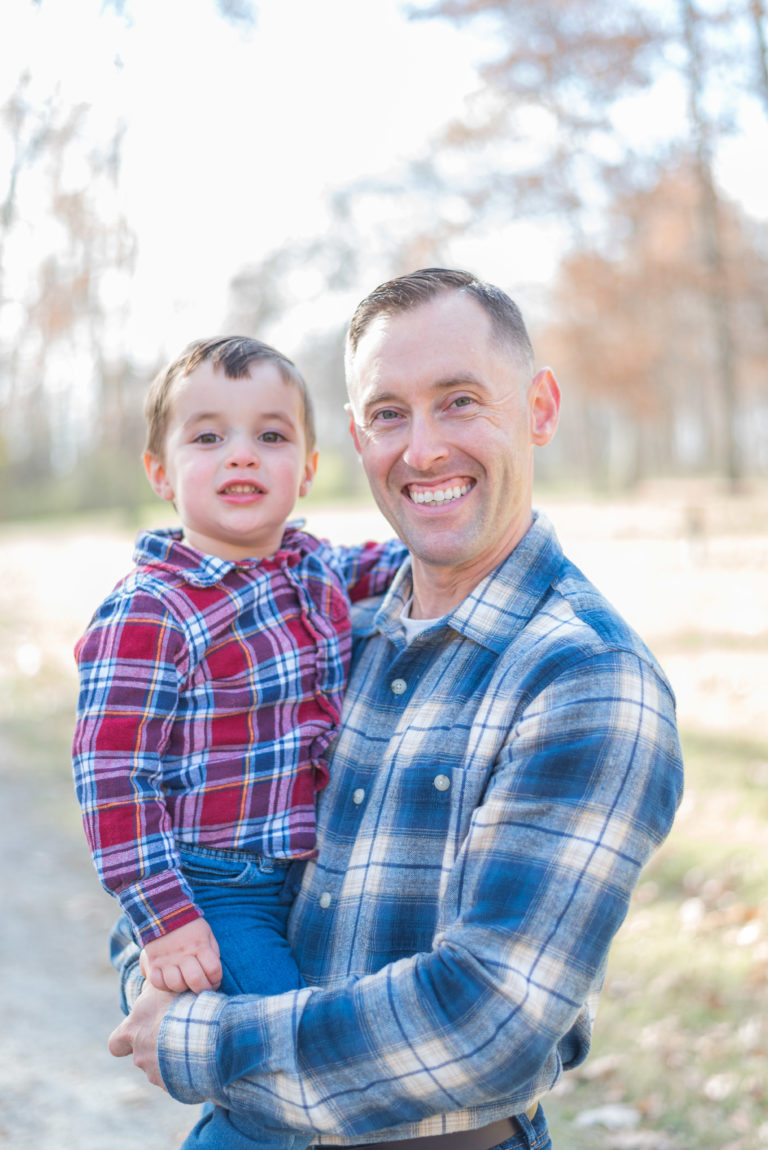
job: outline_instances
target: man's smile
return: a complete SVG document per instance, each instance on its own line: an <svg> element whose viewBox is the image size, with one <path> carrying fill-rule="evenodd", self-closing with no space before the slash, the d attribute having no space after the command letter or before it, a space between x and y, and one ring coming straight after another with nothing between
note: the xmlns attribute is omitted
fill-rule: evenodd
<svg viewBox="0 0 768 1150"><path fill-rule="evenodd" d="M406 485L405 491L412 502L419 504L444 504L453 502L468 493L474 485L474 480L470 481L465 480L461 482L451 482L441 487L420 487L415 484Z"/></svg>

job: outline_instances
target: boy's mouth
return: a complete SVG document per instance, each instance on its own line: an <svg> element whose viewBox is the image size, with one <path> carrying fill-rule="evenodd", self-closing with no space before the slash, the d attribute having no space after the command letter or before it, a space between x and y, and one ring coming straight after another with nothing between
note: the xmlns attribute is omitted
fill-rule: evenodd
<svg viewBox="0 0 768 1150"><path fill-rule="evenodd" d="M263 488L253 483L238 481L234 481L225 485L219 489L219 494L226 495L239 495L262 494L266 493Z"/></svg>

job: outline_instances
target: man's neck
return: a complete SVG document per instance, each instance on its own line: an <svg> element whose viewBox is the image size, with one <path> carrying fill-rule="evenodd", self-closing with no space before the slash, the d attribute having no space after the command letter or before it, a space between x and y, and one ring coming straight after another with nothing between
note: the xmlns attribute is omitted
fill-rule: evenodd
<svg viewBox="0 0 768 1150"><path fill-rule="evenodd" d="M453 610L464 600L487 573L463 572L454 568L441 568L427 567L414 558L412 566L413 578L413 592L410 615L414 619L439 619Z"/></svg>
<svg viewBox="0 0 768 1150"><path fill-rule="evenodd" d="M433 619L440 618L452 611L477 587L482 580L499 566L515 548L530 527L533 517L511 540L505 538L493 552L485 552L462 565L448 566L427 563L412 553L413 596L410 614L412 619Z"/></svg>

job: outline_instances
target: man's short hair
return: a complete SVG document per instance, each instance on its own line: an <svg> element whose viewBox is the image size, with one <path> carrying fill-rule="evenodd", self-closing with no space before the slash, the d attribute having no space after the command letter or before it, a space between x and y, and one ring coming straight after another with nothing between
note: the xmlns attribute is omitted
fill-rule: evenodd
<svg viewBox="0 0 768 1150"><path fill-rule="evenodd" d="M298 388L301 402L307 453L314 450L316 440L313 407L304 378L290 359L272 347L258 340L240 336L231 336L194 341L153 379L147 395L144 408L147 431L145 451L161 459L172 408L174 386L209 359L215 368L222 368L227 378L239 379L248 375L251 365L257 362L273 362L284 382Z"/></svg>
<svg viewBox="0 0 768 1150"><path fill-rule="evenodd" d="M346 339L346 360L348 379L354 356L361 338L376 316L397 314L411 310L446 292L454 291L467 294L476 300L489 316L495 338L515 353L532 376L534 369L534 355L532 345L520 310L511 298L500 288L478 279L467 271L439 268L428 268L412 272L379 285L359 304L351 320Z"/></svg>

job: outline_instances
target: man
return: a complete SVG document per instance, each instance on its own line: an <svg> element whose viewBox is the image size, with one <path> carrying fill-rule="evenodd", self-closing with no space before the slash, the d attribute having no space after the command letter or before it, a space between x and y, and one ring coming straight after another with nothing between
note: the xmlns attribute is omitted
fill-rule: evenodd
<svg viewBox="0 0 768 1150"><path fill-rule="evenodd" d="M643 865L669 831L681 793L682 771L671 689L650 652L562 553L549 523L532 511L533 452L555 434L560 392L550 370L534 371L531 346L519 310L505 294L465 273L430 268L380 286L357 309L348 334L346 359L352 433L378 505L411 554L387 596L360 611L353 673L318 824L319 860L309 867L292 913L291 942L309 988L271 998L165 997L150 989L110 1040L113 1054L130 1054L152 1079L186 1102L210 1099L265 1127L286 1127L321 1144L381 1144L434 1137L438 1150L543 1149L550 1144L540 1100L563 1072L585 1059L607 954Z"/></svg>

